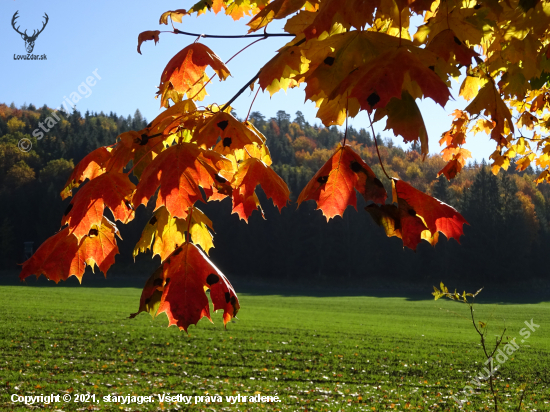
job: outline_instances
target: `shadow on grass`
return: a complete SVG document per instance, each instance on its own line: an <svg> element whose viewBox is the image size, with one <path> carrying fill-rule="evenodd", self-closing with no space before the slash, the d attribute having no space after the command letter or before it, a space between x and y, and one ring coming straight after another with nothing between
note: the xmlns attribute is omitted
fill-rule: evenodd
<svg viewBox="0 0 550 412"><path fill-rule="evenodd" d="M362 286L350 286L341 282L337 285L315 284L304 282L291 285L284 285L280 283L261 281L231 276L230 280L238 293L263 296L276 295L287 297L299 296L310 297L352 297L363 296L381 298L403 298L409 301L422 301L433 300L432 294L433 286L427 283L423 284L417 283L413 285L395 283L390 287L379 284L368 287ZM56 284L42 276L38 278L32 276L23 281L19 281L19 271L0 271L0 286L43 287L78 287L101 288L142 288L150 275L145 272L125 273L109 272L106 279L100 271L94 273L88 269L84 275L81 284L74 275L66 281L62 281ZM478 304L488 303L495 304L534 304L550 301L550 294L548 286L534 288L530 285L499 285L492 289L489 284L482 292L476 300ZM469 292L476 291L480 286L464 288ZM449 289L454 290L454 285L448 284ZM458 289L459 293L464 289Z"/></svg>

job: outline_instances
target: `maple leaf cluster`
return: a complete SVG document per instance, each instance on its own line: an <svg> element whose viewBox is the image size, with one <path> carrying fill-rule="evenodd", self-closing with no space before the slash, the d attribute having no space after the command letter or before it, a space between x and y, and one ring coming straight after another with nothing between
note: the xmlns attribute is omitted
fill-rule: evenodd
<svg viewBox="0 0 550 412"><path fill-rule="evenodd" d="M201 0L190 8L163 12L159 24L181 23L187 15L222 11L236 20L250 15L249 32L264 31L272 20L287 19L284 29L291 39L234 98L250 87L272 93L304 85L305 98L316 103L318 117L325 126L340 125L365 110L373 124L385 118L385 128L402 137L405 143L416 142L425 156L429 151L427 130L416 100L429 98L444 108L451 96L451 80L463 78L459 96L472 101L462 110L454 111L451 128L440 139L446 166L439 172L450 179L459 174L471 154L463 147L469 134L485 131L498 147L491 157L495 174L515 159L519 170L524 170L534 160L543 170L537 181L550 180L550 137L542 135L550 130L550 90L546 87L550 78L550 4L545 1L524 2L520 1L396 0ZM59 282L72 275L81 278L86 265L97 266L105 273L114 262L117 228L110 219L125 224L134 218L136 207L154 202L154 212L135 248L134 255L148 250L161 257L162 265L146 283L138 312L166 313L170 322L184 329L210 314L205 289L209 289L214 308L224 310L224 324L238 313L239 301L229 282L205 255L213 246L213 223L195 206L198 201L232 200L232 211L246 222L255 209L262 213L256 190L258 184L280 211L289 201L289 188L274 171L265 137L247 120L241 121L232 116L229 103L198 108L194 102L204 99L209 82L217 75L222 82L231 74L227 66L211 49L197 41L177 53L162 72L157 96L165 110L144 129L121 134L114 145L95 150L78 163L61 194L64 199L85 182L75 195L62 220L63 229L45 242L33 257L23 264L22 279L34 273ZM368 204L366 210L388 235L401 238L405 246L415 250L422 239L434 245L441 234L459 241L466 221L456 210L395 177L387 176L379 154L381 168L392 187L391 204L381 179L344 139L326 163L314 176L298 197L298 205L312 199L328 220L342 215L348 206L356 207L357 191ZM138 36L138 53L146 40L159 41L160 31L145 31ZM409 23L414 15L422 16L425 22L413 32ZM534 130L532 138L517 134L521 129ZM136 185L128 178L133 173ZM184 33L174 28L173 34Z"/></svg>

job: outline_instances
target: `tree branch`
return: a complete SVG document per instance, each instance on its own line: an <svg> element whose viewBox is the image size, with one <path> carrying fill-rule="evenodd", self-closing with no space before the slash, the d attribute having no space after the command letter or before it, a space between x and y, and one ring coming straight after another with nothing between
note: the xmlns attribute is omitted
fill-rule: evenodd
<svg viewBox="0 0 550 412"><path fill-rule="evenodd" d="M290 33L269 33L257 34L235 35L214 35L195 33L185 32L178 29L174 29L174 33L186 35L195 37L212 38L246 38L261 37L265 38L270 37L295 37L295 35Z"/></svg>

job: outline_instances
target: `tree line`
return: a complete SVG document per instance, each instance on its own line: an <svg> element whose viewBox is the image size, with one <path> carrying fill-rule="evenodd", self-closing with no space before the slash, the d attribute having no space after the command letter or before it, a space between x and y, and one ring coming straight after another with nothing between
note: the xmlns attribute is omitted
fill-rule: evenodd
<svg viewBox="0 0 550 412"><path fill-rule="evenodd" d="M260 283L285 281L312 286L346 285L350 287L389 286L444 282L462 287L478 287L491 283L512 283L522 281L544 282L544 248L550 238L550 189L547 184L535 185L532 180L538 172L530 167L518 174L512 168L496 177L485 163L470 163L451 183L436 174L446 164L438 154L422 159L418 145L405 149L393 144L391 139L378 136L379 147L388 175L407 180L416 187L457 208L469 222L459 245L442 237L434 248L424 241L415 252L403 249L400 239L387 237L363 209L367 205L359 199L357 211L348 208L343 218L337 217L328 223L311 201L296 208L296 200L301 190L332 154L335 146L343 141L341 129L310 124L299 111L293 116L280 110L275 117L267 118L259 112L251 112L250 119L267 138L275 170L288 184L293 202L281 213L259 192L266 219L255 211L248 225L232 215L230 201L198 205L215 223L214 248L210 253L212 260L229 276ZM96 147L112 145L121 132L144 129L147 123L139 111L125 118L112 113L63 113L61 121L38 142L31 134L51 113L52 109L0 104L0 192L4 201L0 203L0 268L10 269L24 260L23 242L33 241L35 249L52 233L59 229L59 222L69 200L61 201L59 194L74 165ZM114 272L132 266L136 271L150 271L154 268L148 256L138 255L134 264L132 250L152 212L154 202L146 208L139 208L134 222L121 229L122 240ZM371 134L364 129L348 127L346 139L378 175L382 176ZM32 150L22 152L16 144L24 137L32 141ZM247 256L244 263L234 256ZM390 194L389 182L383 182Z"/></svg>

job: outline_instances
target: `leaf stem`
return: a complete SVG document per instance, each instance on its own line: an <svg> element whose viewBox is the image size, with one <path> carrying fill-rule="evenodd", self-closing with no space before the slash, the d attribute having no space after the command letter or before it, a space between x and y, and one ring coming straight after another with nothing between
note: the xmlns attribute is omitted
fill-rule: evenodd
<svg viewBox="0 0 550 412"><path fill-rule="evenodd" d="M348 108L349 98L349 94L348 92L348 97L346 101L346 116L345 127L345 131L342 146L343 147L345 146L347 137L348 129Z"/></svg>
<svg viewBox="0 0 550 412"><path fill-rule="evenodd" d="M254 41L243 48L236 53L223 64L228 64L231 60L246 49L254 44L267 38L266 36ZM214 74L202 87L190 100L194 100L205 87L217 76L217 73L214 73Z"/></svg>
<svg viewBox="0 0 550 412"><path fill-rule="evenodd" d="M370 114L367 109L367 112L369 119L370 124L377 153L380 165L381 165L382 170L387 178L390 180L392 180L391 179L385 170L380 154L377 141L374 130L373 125Z"/></svg>
<svg viewBox="0 0 550 412"><path fill-rule="evenodd" d="M260 69L257 74L234 95L220 110L222 112L229 107L231 103L237 99L246 89L258 79L262 69ZM293 46L297 46L305 42L307 38L305 38L292 45ZM254 35L254 37L262 37L265 35L270 36L270 34L268 33L264 33L264 35ZM253 37L251 36L253 35L249 36L247 37Z"/></svg>
<svg viewBox="0 0 550 412"><path fill-rule="evenodd" d="M252 101L248 112L246 117L245 122L247 121L250 115L251 111L252 108L258 94L260 90L260 88L258 85L258 89Z"/></svg>
<svg viewBox="0 0 550 412"><path fill-rule="evenodd" d="M253 84L259 77L261 70L248 82L230 99L220 110L220 111L224 112L226 108L230 106L230 104L234 101L252 84Z"/></svg>

